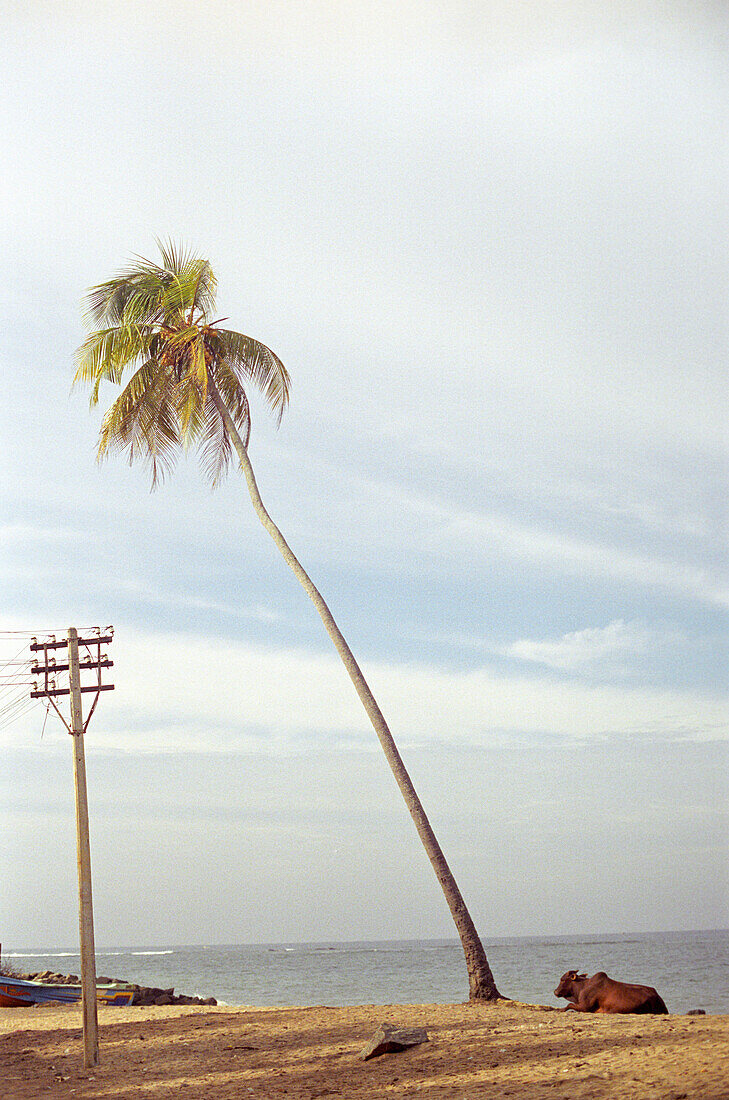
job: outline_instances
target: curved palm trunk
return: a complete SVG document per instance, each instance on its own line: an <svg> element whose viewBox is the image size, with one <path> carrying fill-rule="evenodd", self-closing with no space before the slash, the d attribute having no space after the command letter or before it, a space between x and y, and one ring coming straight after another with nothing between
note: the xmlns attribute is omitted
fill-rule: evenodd
<svg viewBox="0 0 729 1100"><path fill-rule="evenodd" d="M247 451L228 410L213 382L209 380L208 391L220 414L239 459L255 512L316 609L351 679L374 729L443 891L461 940L467 965L471 1000L496 1000L502 998L497 988L482 944L467 908L426 815L383 715L349 647L322 596L290 548L283 535L269 515L262 501Z"/></svg>

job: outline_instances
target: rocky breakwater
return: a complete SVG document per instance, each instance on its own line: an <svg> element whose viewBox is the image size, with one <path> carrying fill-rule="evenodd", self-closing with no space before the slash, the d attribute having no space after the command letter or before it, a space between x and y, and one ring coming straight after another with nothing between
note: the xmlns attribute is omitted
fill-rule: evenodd
<svg viewBox="0 0 729 1100"><path fill-rule="evenodd" d="M97 976L97 985L109 985L114 984L134 989L133 1005L147 1006L154 1005L204 1005L213 1006L217 1005L217 1000L213 997L203 998L181 994L175 994L174 987L166 989L142 986L119 979ZM76 975L65 975L48 971L18 975L24 980L41 982L45 984L60 985L80 985L80 978Z"/></svg>

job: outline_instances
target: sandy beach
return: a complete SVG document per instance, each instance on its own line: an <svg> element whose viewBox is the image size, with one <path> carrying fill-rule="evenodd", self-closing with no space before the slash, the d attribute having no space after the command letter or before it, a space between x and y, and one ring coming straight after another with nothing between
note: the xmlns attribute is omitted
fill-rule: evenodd
<svg viewBox="0 0 729 1100"><path fill-rule="evenodd" d="M175 1095L218 1098L391 1098L407 1097L450 1098L498 1097L663 1100L727 1100L729 1096L729 1016L594 1016L505 1002L497 1005L422 1005L291 1008L152 1007L100 1009L100 1064L90 1071L82 1068L81 1021L79 1006L0 1010L0 1093L9 1099L45 1096L162 1098ZM428 1043L363 1062L359 1053L380 1024L427 1028Z"/></svg>

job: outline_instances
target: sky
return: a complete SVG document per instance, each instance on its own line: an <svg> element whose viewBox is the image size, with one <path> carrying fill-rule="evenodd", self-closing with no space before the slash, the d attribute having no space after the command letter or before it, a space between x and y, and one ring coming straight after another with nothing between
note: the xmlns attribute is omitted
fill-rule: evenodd
<svg viewBox="0 0 729 1100"><path fill-rule="evenodd" d="M219 280L219 315L276 350L292 374L291 405L279 428L254 394L250 453L265 503L329 604L376 694L482 938L728 927L727 354L729 14L721 3L290 0L286 2L6 0L0 14L3 104L0 468L0 747L0 928L7 947L72 945L78 936L71 744L59 719L27 694L28 638L114 624L112 691L102 696L86 735L97 946L452 937L448 909L366 717L316 614L253 514L240 473L211 493L192 453L153 494L145 468L94 458L101 413L115 395L109 385L95 411L72 381L85 291L170 237L208 257Z"/></svg>

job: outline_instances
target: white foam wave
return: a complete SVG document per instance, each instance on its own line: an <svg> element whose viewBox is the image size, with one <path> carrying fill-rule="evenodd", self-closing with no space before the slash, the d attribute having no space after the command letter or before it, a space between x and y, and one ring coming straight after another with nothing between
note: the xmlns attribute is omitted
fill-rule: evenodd
<svg viewBox="0 0 729 1100"><path fill-rule="evenodd" d="M71 957L75 958L79 957L78 952L35 952L31 953L13 952L3 952L3 958L62 958Z"/></svg>
<svg viewBox="0 0 729 1100"><path fill-rule="evenodd" d="M4 951L2 957L7 959L14 958L79 958L79 952L62 952L52 951L20 952ZM170 955L175 952L171 949L162 950L132 951L96 951L96 956L108 958L122 956L151 956Z"/></svg>

